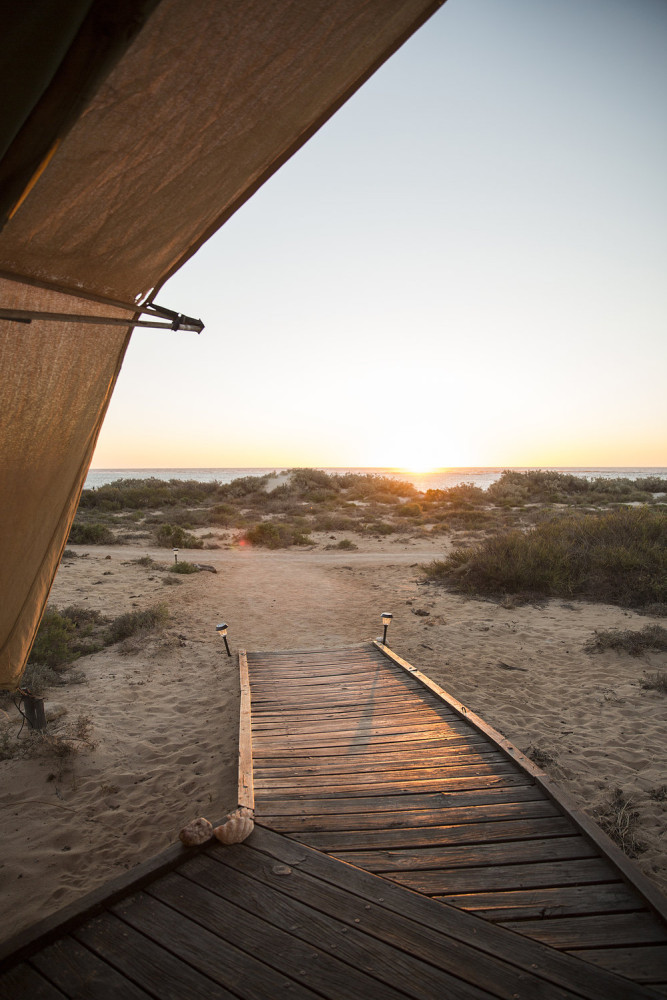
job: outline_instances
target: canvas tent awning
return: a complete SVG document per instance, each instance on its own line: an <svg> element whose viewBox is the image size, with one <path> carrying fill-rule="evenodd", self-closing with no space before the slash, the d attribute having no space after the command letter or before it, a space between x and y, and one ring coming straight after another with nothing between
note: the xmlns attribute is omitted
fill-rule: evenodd
<svg viewBox="0 0 667 1000"><path fill-rule="evenodd" d="M3 531L0 615L0 687L17 687L56 571L137 312L165 282L282 163L286 161L419 25L441 6L442 0L136 0L42 0L30 5L17 5L10 26L12 61L1 79L13 90L0 121L1 217L6 220L0 236L0 307L127 319L127 327L43 321L26 324L0 322L2 453L0 504Z"/></svg>

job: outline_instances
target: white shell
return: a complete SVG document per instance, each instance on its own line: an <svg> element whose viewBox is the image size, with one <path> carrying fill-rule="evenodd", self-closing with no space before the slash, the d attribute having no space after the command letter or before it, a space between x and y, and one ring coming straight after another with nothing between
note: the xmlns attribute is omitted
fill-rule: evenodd
<svg viewBox="0 0 667 1000"><path fill-rule="evenodd" d="M211 823L203 817L199 817L188 824L180 831L179 838L185 846L197 846L202 844L211 839L213 832L213 827Z"/></svg>
<svg viewBox="0 0 667 1000"><path fill-rule="evenodd" d="M215 836L222 844L231 844L240 843L248 837L254 828L254 821L245 809L240 808L228 815L225 822L213 830Z"/></svg>

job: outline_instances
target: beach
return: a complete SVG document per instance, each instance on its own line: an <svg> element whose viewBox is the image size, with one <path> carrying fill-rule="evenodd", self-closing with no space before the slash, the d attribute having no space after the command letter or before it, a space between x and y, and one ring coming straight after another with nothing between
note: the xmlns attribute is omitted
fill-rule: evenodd
<svg viewBox="0 0 667 1000"><path fill-rule="evenodd" d="M527 753L593 817L608 812L615 795L637 814L637 864L664 890L667 886L667 856L663 836L666 802L667 750L664 694L641 687L644 676L667 666L665 653L587 652L584 647L598 629L639 629L665 621L609 605L555 599L535 605L465 598L425 581L419 565L445 554L451 544L445 535L424 539L355 537L357 551L325 550L329 536L314 534L315 547L270 550L237 546L179 556L200 560L217 571L178 577L180 586L165 586L172 552L142 544L71 547L77 555L61 562L49 603L59 608L77 604L112 616L165 603L170 611L167 624L76 661L83 681L52 688L45 695L53 733L90 730L77 752L60 755L47 746L22 758L2 760L3 925L7 937L171 845L186 822L201 814L216 822L235 806L239 695L237 651L335 647L381 636L380 613L393 612L387 643ZM228 657L214 627L227 621L233 657ZM4 722L15 734L22 720L10 705ZM145 555L162 566L139 565Z"/></svg>

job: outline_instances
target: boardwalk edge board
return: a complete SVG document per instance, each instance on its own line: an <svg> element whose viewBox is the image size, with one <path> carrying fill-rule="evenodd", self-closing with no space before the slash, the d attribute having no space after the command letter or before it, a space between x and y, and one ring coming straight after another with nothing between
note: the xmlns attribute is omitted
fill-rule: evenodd
<svg viewBox="0 0 667 1000"><path fill-rule="evenodd" d="M651 881L591 818L582 812L570 795L550 780L540 768L500 733L424 674L375 638L372 645L396 665L408 673L456 712L458 716L466 721L496 744L506 755L531 776L549 797L561 807L582 833L595 843L598 848L615 866L623 877L645 900L654 912L667 922L667 899Z"/></svg>
<svg viewBox="0 0 667 1000"><path fill-rule="evenodd" d="M4 972L53 940L67 933L82 922L95 916L130 893L139 890L156 877L173 869L189 858L211 846L210 841L196 847L185 847L178 841L160 853L84 895L79 899L61 908L15 935L0 943L0 973Z"/></svg>
<svg viewBox="0 0 667 1000"><path fill-rule="evenodd" d="M240 682L239 758L238 781L238 805L254 813L254 791L252 742L251 694L246 650L240 649L238 653Z"/></svg>

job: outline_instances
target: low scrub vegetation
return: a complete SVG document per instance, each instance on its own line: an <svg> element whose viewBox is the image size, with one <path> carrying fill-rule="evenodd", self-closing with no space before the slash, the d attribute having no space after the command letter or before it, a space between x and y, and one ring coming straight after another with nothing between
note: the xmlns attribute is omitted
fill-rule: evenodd
<svg viewBox="0 0 667 1000"><path fill-rule="evenodd" d="M641 687L647 690L654 690L667 695L667 672L661 671L657 671L655 672L647 672L641 683Z"/></svg>
<svg viewBox="0 0 667 1000"><path fill-rule="evenodd" d="M667 629L657 625L652 625L640 630L622 630L596 631L592 639L587 643L585 648L589 652L599 652L609 649L626 652L633 656L638 656L647 651L667 651Z"/></svg>
<svg viewBox="0 0 667 1000"><path fill-rule="evenodd" d="M375 535L431 529L437 533L475 530L489 536L514 528L524 530L569 510L588 512L611 505L633 503L661 505L654 495L667 492L667 480L656 477L632 480L627 478L587 480L570 474L547 471L517 472L506 470L487 491L467 482L448 489L417 491L413 485L386 476L363 473L329 473L316 469L295 468L288 471L277 487L273 476L244 476L226 484L176 480L122 479L93 490L84 490L70 540L84 544L104 544L150 536L160 547L201 548L203 542L191 533L195 528L232 528L238 537L259 532L254 543L281 546L307 543L289 540L284 524L302 522L293 532L294 539L314 531L330 534L344 531ZM267 522L278 526L275 534L257 526ZM128 535L127 528L138 529Z"/></svg>
<svg viewBox="0 0 667 1000"><path fill-rule="evenodd" d="M596 818L599 824L608 836L630 857L635 858L644 851L645 847L640 840L638 834L639 814L632 801L624 794L622 790L617 788L596 811Z"/></svg>
<svg viewBox="0 0 667 1000"><path fill-rule="evenodd" d="M272 549L284 548L296 545L313 545L313 539L306 535L302 531L287 523L275 522L261 522L245 532L244 539L251 544Z"/></svg>
<svg viewBox="0 0 667 1000"><path fill-rule="evenodd" d="M187 575L196 573L200 571L197 565L187 561L182 561L172 564L169 568L170 572L178 574Z"/></svg>
<svg viewBox="0 0 667 1000"><path fill-rule="evenodd" d="M119 540L107 526L99 523L79 523L75 522L72 526L69 534L68 541L71 544L108 545L119 544Z"/></svg>
<svg viewBox="0 0 667 1000"><path fill-rule="evenodd" d="M473 548L455 551L447 560L434 562L423 568L427 578L448 585L459 592L493 596L516 595L527 599L556 597L576 597L633 607L657 604L667 601L667 514L659 510L641 507L617 509L609 512L587 516L572 514L553 519L525 533L514 530L488 539Z"/></svg>
<svg viewBox="0 0 667 1000"><path fill-rule="evenodd" d="M40 696L47 687L68 683L75 683L83 680L83 675L78 671L71 670L72 664L83 655L91 654L142 631L146 631L164 625L168 619L167 605L159 604L142 611L132 611L113 619L106 617L92 609L75 606L59 609L50 607L46 609L36 636L21 683L28 691Z"/></svg>
<svg viewBox="0 0 667 1000"><path fill-rule="evenodd" d="M202 549L205 543L200 539L188 532L178 525L162 524L155 533L155 542L160 547L169 548Z"/></svg>

